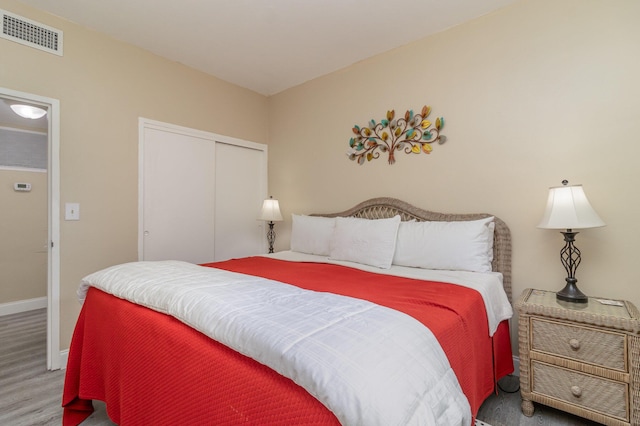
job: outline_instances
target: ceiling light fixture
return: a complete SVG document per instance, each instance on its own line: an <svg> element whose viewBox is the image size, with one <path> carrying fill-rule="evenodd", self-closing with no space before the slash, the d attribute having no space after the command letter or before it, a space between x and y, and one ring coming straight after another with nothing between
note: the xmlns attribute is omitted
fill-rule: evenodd
<svg viewBox="0 0 640 426"><path fill-rule="evenodd" d="M10 106L13 111L18 115L24 118L31 119L37 119L43 117L47 112L46 110L38 107L27 105L19 104L15 104Z"/></svg>

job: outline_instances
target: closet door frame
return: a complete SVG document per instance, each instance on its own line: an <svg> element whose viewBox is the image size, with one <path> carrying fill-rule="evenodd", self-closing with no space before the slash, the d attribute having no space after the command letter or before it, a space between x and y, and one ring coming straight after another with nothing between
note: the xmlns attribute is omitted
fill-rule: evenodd
<svg viewBox="0 0 640 426"><path fill-rule="evenodd" d="M145 129L151 129L190 136L211 141L211 143L220 143L242 147L264 152L264 160L262 177L259 183L262 199L267 198L267 192L268 188L267 181L268 177L267 168L267 145L222 135L167 123L140 117L139 122L138 172L138 259L143 261L144 255L144 166L144 159ZM262 247L266 250L267 245L266 236L266 230L264 222L258 221L261 228L262 240ZM257 218L259 211L256 211L256 218Z"/></svg>

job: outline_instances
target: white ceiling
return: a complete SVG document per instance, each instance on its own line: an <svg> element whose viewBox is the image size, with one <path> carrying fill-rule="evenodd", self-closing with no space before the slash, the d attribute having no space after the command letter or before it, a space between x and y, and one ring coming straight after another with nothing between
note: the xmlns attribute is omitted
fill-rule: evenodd
<svg viewBox="0 0 640 426"><path fill-rule="evenodd" d="M222 79L265 95L271 95L365 59L491 12L521 0L179 0L20 0L21 2L106 34Z"/></svg>

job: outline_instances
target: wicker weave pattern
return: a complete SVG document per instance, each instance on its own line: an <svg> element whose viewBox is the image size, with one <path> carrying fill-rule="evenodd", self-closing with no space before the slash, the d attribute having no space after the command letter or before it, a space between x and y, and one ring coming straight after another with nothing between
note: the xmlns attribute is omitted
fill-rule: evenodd
<svg viewBox="0 0 640 426"><path fill-rule="evenodd" d="M533 318L531 322L532 332L531 345L532 349L549 353L619 370L626 372L625 335L620 333L612 333L591 328L561 324Z"/></svg>
<svg viewBox="0 0 640 426"><path fill-rule="evenodd" d="M555 355L551 355L536 351L530 351L530 359L553 364L565 368L609 379L629 383L629 373L597 366L592 364L578 361L568 358L560 358Z"/></svg>
<svg viewBox="0 0 640 426"><path fill-rule="evenodd" d="M618 382L557 367L547 364L534 361L532 365L534 379L533 392L550 396L574 405L582 407L627 421L628 417L628 387L626 383Z"/></svg>
<svg viewBox="0 0 640 426"><path fill-rule="evenodd" d="M421 209L403 201L392 198L375 198L363 202L343 212L323 214L316 214L316 216L335 217L356 217L370 219L382 219L400 215L402 221L414 220L421 221L464 221L482 219L493 215L487 214L448 214L433 212ZM505 222L495 216L494 251L492 270L503 273L503 286L510 302L512 301L511 278L511 238L510 231Z"/></svg>
<svg viewBox="0 0 640 426"><path fill-rule="evenodd" d="M640 337L636 336L629 336L629 355L630 371L631 375L630 380L631 406L631 424L636 425L640 425Z"/></svg>
<svg viewBox="0 0 640 426"><path fill-rule="evenodd" d="M520 389L523 400L522 405L522 412L527 416L532 416L534 412L534 408L531 402L531 382L529 372L529 368L524 368L524 366L528 366L530 362L529 341L530 323L528 315L523 314L519 316L518 329L519 354L520 362Z"/></svg>
<svg viewBox="0 0 640 426"><path fill-rule="evenodd" d="M538 290L526 289L515 304L519 320L520 376L523 414L530 416L534 413L533 401L559 409L608 425L640 425L640 335L640 316L636 307L629 302L623 302L621 306L604 305L591 297L588 304L567 304L556 300L555 293Z"/></svg>
<svg viewBox="0 0 640 426"><path fill-rule="evenodd" d="M537 290L532 290L527 301L527 312L533 314L582 323L628 331L634 333L640 333L640 324L638 312L634 305L623 300L623 307L602 304L595 301L585 305L573 304L557 301L554 292L550 292ZM584 309L588 307L588 311Z"/></svg>

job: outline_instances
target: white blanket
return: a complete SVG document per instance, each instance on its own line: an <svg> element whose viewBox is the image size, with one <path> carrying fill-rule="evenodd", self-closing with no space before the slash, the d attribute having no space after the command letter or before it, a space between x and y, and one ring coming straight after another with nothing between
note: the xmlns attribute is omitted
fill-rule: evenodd
<svg viewBox="0 0 640 426"><path fill-rule="evenodd" d="M116 296L173 316L212 338L266 365L299 384L331 410L344 425L471 425L470 406L462 391L443 351L430 330L413 318L400 312L365 301L329 293L315 292L261 278L174 261L138 262L114 266L85 277L78 291L79 299L83 299L90 285Z"/></svg>
<svg viewBox="0 0 640 426"><path fill-rule="evenodd" d="M482 273L478 272L443 270L435 270L392 265L390 269L383 269L353 262L331 260L325 256L314 255L291 251L284 251L263 256L282 260L304 262L329 263L341 265L376 273L430 281L450 283L459 285L476 290L482 296L487 314L490 336L495 333L501 321L512 318L513 310L503 287L503 277L501 273L496 272Z"/></svg>

